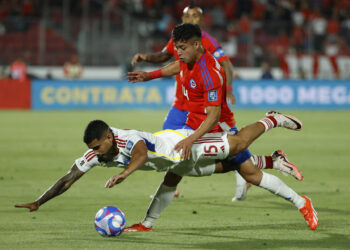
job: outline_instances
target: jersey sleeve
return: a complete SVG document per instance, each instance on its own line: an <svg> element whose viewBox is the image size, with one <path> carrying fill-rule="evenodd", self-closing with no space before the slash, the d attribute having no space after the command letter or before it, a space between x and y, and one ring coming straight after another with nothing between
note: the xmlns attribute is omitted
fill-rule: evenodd
<svg viewBox="0 0 350 250"><path fill-rule="evenodd" d="M116 139L119 150L125 155L129 157L131 157L131 153L135 145L136 145L138 141L143 140L144 142L144 139L140 136L135 133L130 133L131 130L125 130L125 133L119 132L118 137L117 139Z"/></svg>
<svg viewBox="0 0 350 250"><path fill-rule="evenodd" d="M204 84L204 101L205 101L204 105L207 106L220 106L222 102L223 89L224 83L224 76L221 74L219 69L220 65L214 65L219 63L214 60L213 59L213 63L207 67L205 63L205 65L201 67L201 72Z"/></svg>
<svg viewBox="0 0 350 250"><path fill-rule="evenodd" d="M75 160L75 164L78 168L79 170L83 172L87 172L92 168L95 166L100 165L99 161L98 161L97 157L93 151L93 150L90 149L81 157Z"/></svg>
<svg viewBox="0 0 350 250"><path fill-rule="evenodd" d="M167 44L163 49L162 51L165 51L171 55L174 55L175 51L174 50L174 44L173 39L170 39Z"/></svg>
<svg viewBox="0 0 350 250"><path fill-rule="evenodd" d="M214 56L217 61L221 63L223 61L228 60L228 58L225 54L219 42L212 36L205 32L202 32L202 45L204 49L208 51Z"/></svg>

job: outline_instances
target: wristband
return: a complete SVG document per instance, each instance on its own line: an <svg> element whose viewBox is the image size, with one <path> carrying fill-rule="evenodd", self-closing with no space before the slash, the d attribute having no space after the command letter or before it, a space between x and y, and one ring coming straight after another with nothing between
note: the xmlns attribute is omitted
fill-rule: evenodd
<svg viewBox="0 0 350 250"><path fill-rule="evenodd" d="M233 87L231 86L227 86L226 90L227 88L227 91L233 91Z"/></svg>
<svg viewBox="0 0 350 250"><path fill-rule="evenodd" d="M151 72L149 72L150 79L161 78L162 76L162 74L161 69L156 70Z"/></svg>

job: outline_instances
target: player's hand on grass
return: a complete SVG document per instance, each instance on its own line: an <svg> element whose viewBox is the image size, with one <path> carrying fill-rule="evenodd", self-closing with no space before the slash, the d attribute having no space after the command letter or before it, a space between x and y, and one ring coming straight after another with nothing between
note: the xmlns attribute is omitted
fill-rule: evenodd
<svg viewBox="0 0 350 250"><path fill-rule="evenodd" d="M136 72L128 72L127 78L130 82L134 83L142 81L146 81L150 80L150 77L148 72L138 71L134 71Z"/></svg>
<svg viewBox="0 0 350 250"><path fill-rule="evenodd" d="M144 54L137 53L133 58L131 62L131 64L133 67L137 64L136 63L144 61L146 61L146 55Z"/></svg>
<svg viewBox="0 0 350 250"><path fill-rule="evenodd" d="M18 208L28 208L30 212L38 210L40 205L39 202L40 201L35 201L35 202L23 204L15 204L14 206Z"/></svg>
<svg viewBox="0 0 350 250"><path fill-rule="evenodd" d="M190 160L191 154L192 145L194 141L193 141L191 137L187 137L187 138L182 140L176 144L174 148L177 152L181 152L182 150L181 157L185 160Z"/></svg>
<svg viewBox="0 0 350 250"><path fill-rule="evenodd" d="M111 188L115 185L120 183L125 180L127 176L126 174L121 173L119 174L118 174L110 178L105 185L106 188Z"/></svg>
<svg viewBox="0 0 350 250"><path fill-rule="evenodd" d="M236 101L235 99L235 95L230 91L228 91L226 96L228 103L232 105L232 106L235 105Z"/></svg>

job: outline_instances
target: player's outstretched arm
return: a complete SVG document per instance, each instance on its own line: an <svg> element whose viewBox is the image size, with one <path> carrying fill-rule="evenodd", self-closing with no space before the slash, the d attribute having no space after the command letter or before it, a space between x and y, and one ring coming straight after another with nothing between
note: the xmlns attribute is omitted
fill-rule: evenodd
<svg viewBox="0 0 350 250"><path fill-rule="evenodd" d="M122 173L113 176L109 179L105 185L106 188L111 188L115 185L120 183L126 179L129 175L138 169L141 168L148 159L147 153L148 149L144 141L138 141L135 145L131 152L131 158L129 163L125 170L121 172Z"/></svg>
<svg viewBox="0 0 350 250"><path fill-rule="evenodd" d="M170 77L175 75L179 73L180 71L180 66L179 61L176 61L171 63L160 69L156 70L152 72L137 71L135 72L128 72L127 78L130 82L134 83L142 81L147 81L158 78L165 77Z"/></svg>
<svg viewBox="0 0 350 250"><path fill-rule="evenodd" d="M70 170L66 175L62 177L52 186L40 197L35 201L31 203L19 204L14 205L15 207L22 208L28 208L30 212L34 211L39 209L40 206L49 200L61 194L70 188L70 186L84 174L84 172L80 171L76 165L74 164Z"/></svg>
<svg viewBox="0 0 350 250"><path fill-rule="evenodd" d="M172 55L163 50L163 51L158 52L150 54L146 54L138 53L134 56L131 62L131 65L135 67L136 63L146 61L144 62L157 63L162 63L168 61L172 56Z"/></svg>

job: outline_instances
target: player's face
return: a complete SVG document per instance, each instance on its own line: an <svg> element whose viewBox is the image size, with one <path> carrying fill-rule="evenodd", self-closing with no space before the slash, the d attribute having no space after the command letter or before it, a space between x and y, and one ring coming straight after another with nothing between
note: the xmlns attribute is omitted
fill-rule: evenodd
<svg viewBox="0 0 350 250"><path fill-rule="evenodd" d="M179 57L179 58L182 62L190 64L194 64L196 61L198 53L198 48L200 45L198 41L198 40L191 39L187 41L179 41L175 42L175 46L177 50Z"/></svg>
<svg viewBox="0 0 350 250"><path fill-rule="evenodd" d="M103 161L107 162L112 160L115 155L117 154L115 142L113 137L113 133L108 132L100 139L95 139L90 143L87 146L94 151L99 160L99 161Z"/></svg>
<svg viewBox="0 0 350 250"><path fill-rule="evenodd" d="M182 19L183 23L188 23L201 26L202 21L202 15L198 8L192 8L194 9L186 8L183 13Z"/></svg>

